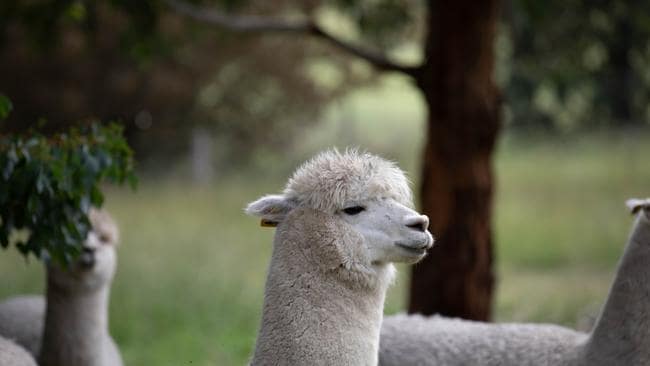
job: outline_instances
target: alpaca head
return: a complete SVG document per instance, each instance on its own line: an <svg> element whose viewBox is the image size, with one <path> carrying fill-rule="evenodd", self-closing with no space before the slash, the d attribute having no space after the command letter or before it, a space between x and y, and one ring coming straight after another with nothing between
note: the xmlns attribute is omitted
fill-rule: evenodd
<svg viewBox="0 0 650 366"><path fill-rule="evenodd" d="M274 226L284 221L291 212L299 208L318 211L354 232L362 238L365 257L373 264L396 262L414 263L422 259L433 243L433 239L428 230L428 218L413 210L412 196L407 179L402 171L393 163L376 156L351 150L341 153L335 150L329 150L318 155L301 166L292 176L282 194L265 196L247 206L246 213L262 217L262 222Z"/></svg>
<svg viewBox="0 0 650 366"><path fill-rule="evenodd" d="M62 288L72 291L94 290L102 287L111 281L115 271L116 263L116 255L115 251L119 238L119 231L116 224L110 215L105 210L90 209L89 216L92 228L89 232L87 238L83 244L82 251L76 260L66 269L54 264L48 265L48 276L53 283Z"/></svg>
<svg viewBox="0 0 650 366"><path fill-rule="evenodd" d="M626 205L632 214L636 214L641 211L646 218L650 219L650 197L645 199L630 199L626 201Z"/></svg>

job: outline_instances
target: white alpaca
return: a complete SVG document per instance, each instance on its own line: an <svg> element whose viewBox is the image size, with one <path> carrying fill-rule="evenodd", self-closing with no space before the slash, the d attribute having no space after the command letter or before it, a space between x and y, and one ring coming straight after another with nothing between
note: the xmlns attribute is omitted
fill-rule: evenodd
<svg viewBox="0 0 650 366"><path fill-rule="evenodd" d="M0 336L0 366L35 366L37 365L32 355L27 352L24 348L13 342Z"/></svg>
<svg viewBox="0 0 650 366"><path fill-rule="evenodd" d="M84 244L83 251L78 260L66 270L54 265L48 265L46 298L39 296L18 296L0 303L0 335L14 339L38 359L41 366L119 366L123 364L120 354L108 331L108 306L110 286L115 271L116 261L115 247L118 241L118 229L111 217L104 211L91 210L90 217L92 228Z"/></svg>
<svg viewBox="0 0 650 366"><path fill-rule="evenodd" d="M493 366L557 365L564 366L633 366L650 365L650 268L650 200L632 200L627 203L634 212L640 211L629 239L606 303L592 332L588 334L553 325L527 324L493 324L446 318L438 316L430 317L399 315L386 318L381 330L380 345L380 365L386 366L399 365L437 365L458 366L462 365Z"/></svg>
<svg viewBox="0 0 650 366"><path fill-rule="evenodd" d="M393 262L418 262L434 241L427 230L428 218L411 209L411 192L404 174L393 164L375 156L350 151L343 153L328 151L317 156L296 171L282 194L263 197L247 206L247 213L261 217L263 225L278 225L266 286L261 327L251 365L351 365L360 366L377 364L379 336L386 290L394 275Z"/></svg>

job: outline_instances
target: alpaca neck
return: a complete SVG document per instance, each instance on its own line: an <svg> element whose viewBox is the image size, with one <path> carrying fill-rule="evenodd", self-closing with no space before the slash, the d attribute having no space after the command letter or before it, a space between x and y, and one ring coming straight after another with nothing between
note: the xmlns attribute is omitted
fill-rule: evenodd
<svg viewBox="0 0 650 366"><path fill-rule="evenodd" d="M393 269L392 265L377 266L360 277L375 280L365 283L347 282L351 278L356 278L356 274L342 268L336 268L326 271L305 260L298 250L292 250L290 243L275 244L266 286L261 328L258 336L255 353L251 365L304 365L317 364L373 366L378 362L379 333L382 319L384 299Z"/></svg>
<svg viewBox="0 0 650 366"><path fill-rule="evenodd" d="M650 315L648 308L650 301L650 219L642 212L637 219L623 255L620 261L615 279L610 291L605 305L585 348L587 361L594 361L593 365L618 364L634 365L650 363Z"/></svg>
<svg viewBox="0 0 650 366"><path fill-rule="evenodd" d="M48 280L47 291L47 307L40 359L40 366L95 366L101 364L103 350L108 336L108 317L107 313L109 293L109 287L105 286L96 290L80 292L71 292L60 287Z"/></svg>

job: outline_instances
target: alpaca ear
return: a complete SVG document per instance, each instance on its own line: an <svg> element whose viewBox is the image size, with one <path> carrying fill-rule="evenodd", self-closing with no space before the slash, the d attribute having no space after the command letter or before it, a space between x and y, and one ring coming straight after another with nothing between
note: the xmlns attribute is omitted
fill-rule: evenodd
<svg viewBox="0 0 650 366"><path fill-rule="evenodd" d="M284 220L291 210L295 208L295 203L289 200L284 195L267 195L249 204L245 210L246 214L261 217L261 226L265 226L274 227Z"/></svg>
<svg viewBox="0 0 650 366"><path fill-rule="evenodd" d="M631 212L632 214L636 214L638 211L643 210L647 213L650 211L650 198L645 198L647 199L630 199L626 201L626 205Z"/></svg>

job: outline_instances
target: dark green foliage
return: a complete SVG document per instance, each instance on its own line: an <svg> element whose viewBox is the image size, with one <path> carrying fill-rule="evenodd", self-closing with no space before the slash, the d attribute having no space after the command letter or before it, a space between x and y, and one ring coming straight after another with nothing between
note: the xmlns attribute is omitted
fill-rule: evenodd
<svg viewBox="0 0 650 366"><path fill-rule="evenodd" d="M519 0L512 3L507 19L513 44L511 73L505 89L513 124L522 127L540 127L553 131L565 132L580 131L597 127L647 126L650 96L650 78L647 71L650 66L650 52L647 41L650 36L650 8L646 2L615 0L587 1L583 0L547 1Z"/></svg>
<svg viewBox="0 0 650 366"><path fill-rule="evenodd" d="M36 134L24 137L0 137L0 245L6 249L13 244L25 256L32 254L39 258L49 258L66 265L78 254L90 228L90 224L87 215L91 206L102 207L104 197L99 187L100 182L108 181L120 184L128 181L134 188L136 181L133 172L132 152L122 136L122 127L116 123L105 126L94 124L80 129L72 129L67 133L49 138Z"/></svg>
<svg viewBox="0 0 650 366"><path fill-rule="evenodd" d="M9 98L1 94L0 95L0 121L6 119L9 114L13 108L13 106Z"/></svg>
<svg viewBox="0 0 650 366"><path fill-rule="evenodd" d="M332 3L322 2L330 6L335 6L345 15L349 17L358 28L360 35L366 40L382 48L388 48L402 44L408 40L408 33L416 27L418 17L422 16L424 10L422 2L410 0L378 0L370 1L348 0L338 0Z"/></svg>
<svg viewBox="0 0 650 366"><path fill-rule="evenodd" d="M91 40L98 33L98 12L110 9L118 12L129 25L123 29L115 29L119 36L121 46L126 53L136 58L148 58L156 52L162 52L162 40L158 36L156 30L159 18L159 4L157 0L140 0L136 1L120 0L97 1L51 0L42 1L13 1L0 5L0 41L4 39L8 30L18 24L22 25L27 32L31 43L44 51L48 51L57 47L62 39L63 29L79 28Z"/></svg>

